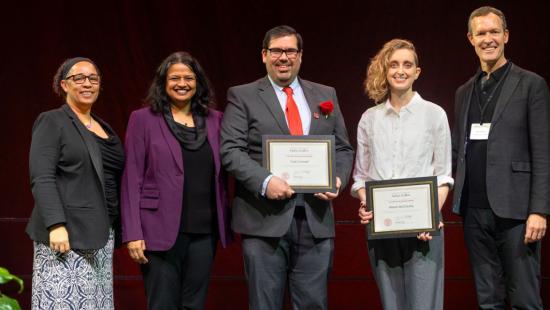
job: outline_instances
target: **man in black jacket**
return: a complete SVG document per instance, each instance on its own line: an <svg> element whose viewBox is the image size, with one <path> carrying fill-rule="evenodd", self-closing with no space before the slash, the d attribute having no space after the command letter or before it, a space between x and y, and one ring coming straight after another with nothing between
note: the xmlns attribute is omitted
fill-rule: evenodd
<svg viewBox="0 0 550 310"><path fill-rule="evenodd" d="M546 229L546 217L550 210L550 95L545 79L512 63L504 57L504 48L509 38L505 17L500 10L490 7L482 7L473 11L468 22L468 38L480 60L480 70L467 82L458 88L455 99L455 120L453 132L453 161L456 171L453 211L463 216L465 239L474 273L479 309L504 309L506 298L513 309L543 309L540 294L540 240L544 237Z"/></svg>

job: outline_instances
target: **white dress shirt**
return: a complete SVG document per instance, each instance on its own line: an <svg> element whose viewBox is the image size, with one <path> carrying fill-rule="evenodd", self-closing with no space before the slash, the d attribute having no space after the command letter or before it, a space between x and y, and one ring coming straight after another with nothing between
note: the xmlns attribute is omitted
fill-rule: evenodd
<svg viewBox="0 0 550 310"><path fill-rule="evenodd" d="M311 112L308 104L302 89L299 83L298 78L295 78L293 82L289 86L293 91L293 98L298 108L302 125L302 129L303 135L308 135L309 133L311 122ZM269 80L274 90L284 114L288 127L288 120L286 117L286 106L287 96L282 87L274 83L270 76L268 75ZM262 186L261 195L265 196L268 184L273 175L271 174L263 180Z"/></svg>
<svg viewBox="0 0 550 310"><path fill-rule="evenodd" d="M454 181L451 175L451 137L446 112L439 106L422 98L416 92L409 103L396 112L390 104L389 99L384 103L371 108L364 112L358 125L357 138L357 150L353 178L354 182L351 189L352 196L357 197L357 190L365 187L365 181L437 176L438 186L447 184L452 188Z"/></svg>

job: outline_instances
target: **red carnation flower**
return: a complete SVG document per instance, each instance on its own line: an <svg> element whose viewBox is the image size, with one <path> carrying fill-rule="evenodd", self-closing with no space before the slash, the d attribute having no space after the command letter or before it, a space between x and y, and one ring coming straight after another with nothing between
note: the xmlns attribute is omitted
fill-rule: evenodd
<svg viewBox="0 0 550 310"><path fill-rule="evenodd" d="M325 115L325 118L328 118L333 111L334 109L334 105L332 101L327 101L320 103L319 106L320 109L322 114Z"/></svg>

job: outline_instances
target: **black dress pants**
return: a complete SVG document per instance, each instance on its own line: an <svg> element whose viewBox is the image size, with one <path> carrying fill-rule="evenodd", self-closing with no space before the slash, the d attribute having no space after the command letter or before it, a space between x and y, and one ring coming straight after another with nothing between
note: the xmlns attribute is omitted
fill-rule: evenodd
<svg viewBox="0 0 550 310"><path fill-rule="evenodd" d="M464 221L464 228L465 240L473 270L479 309L506 309L506 300L512 309L542 309L542 301L540 295L540 241L524 245L525 220L517 220L500 218L490 209L468 208Z"/></svg>
<svg viewBox="0 0 550 310"><path fill-rule="evenodd" d="M215 256L218 238L211 234L194 234L180 233L173 247L167 251L146 251L145 255L150 262L140 266L143 275L149 310L204 309L212 264Z"/></svg>

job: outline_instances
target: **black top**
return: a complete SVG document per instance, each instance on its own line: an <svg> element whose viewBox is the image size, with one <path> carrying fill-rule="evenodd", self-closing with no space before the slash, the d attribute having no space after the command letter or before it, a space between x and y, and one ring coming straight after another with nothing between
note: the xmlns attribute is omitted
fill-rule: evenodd
<svg viewBox="0 0 550 310"><path fill-rule="evenodd" d="M471 124L490 123L505 79L512 62L508 61L505 65L495 71L487 78L487 73L483 71L479 70L474 86L474 90L470 102L470 106L468 116L468 125L467 129L468 145L466 155L466 161L465 198L468 207L479 208L491 208L487 197L486 178L487 140L469 140Z"/></svg>
<svg viewBox="0 0 550 310"><path fill-rule="evenodd" d="M116 139L109 133L108 138L104 139L94 134L100 150L103 164L105 195L108 213L111 225L119 217L119 188L120 180L124 166L124 154L122 145L120 140Z"/></svg>
<svg viewBox="0 0 550 310"><path fill-rule="evenodd" d="M208 142L206 141L196 150L186 148L184 143L180 143L181 145L184 168L184 177L183 198L182 215L180 225L180 232L191 233L211 233L215 231L215 214L214 177L214 160L212 150ZM178 124L179 131L186 132L188 136L193 132L195 132L195 128L191 128Z"/></svg>
<svg viewBox="0 0 550 310"><path fill-rule="evenodd" d="M195 127L187 127L183 126L175 121L172 114L171 109L169 105L164 105L163 115L171 132L172 132L182 146L189 150L198 150L203 144L206 140L207 133L205 117L194 115L192 115ZM192 130L180 130L183 128L189 128Z"/></svg>
<svg viewBox="0 0 550 310"><path fill-rule="evenodd" d="M184 179L182 209L180 224L180 232L187 233L212 233L216 231L216 203L214 187L214 177L215 173L214 160L212 150L206 138L207 134L206 122L204 117L193 115L195 127L188 127L178 123L174 120L169 107L165 107L163 113L168 126L181 145L184 174Z"/></svg>

